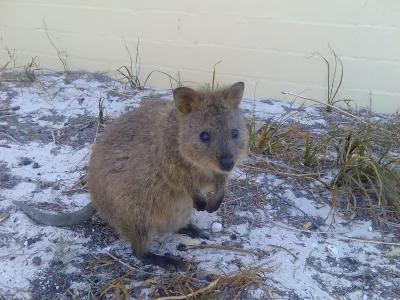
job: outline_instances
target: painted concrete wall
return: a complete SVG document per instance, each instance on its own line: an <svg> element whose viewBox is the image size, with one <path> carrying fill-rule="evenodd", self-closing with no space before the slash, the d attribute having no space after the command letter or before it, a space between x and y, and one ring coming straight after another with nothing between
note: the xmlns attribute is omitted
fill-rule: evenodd
<svg viewBox="0 0 400 300"><path fill-rule="evenodd" d="M101 71L113 72L121 66L130 63L126 45L134 57L135 51L134 43L140 37L141 79L142 83L150 71L157 69L176 77L178 70L182 81L202 83L211 81L214 63L222 61L217 67L217 81L222 84L243 80L246 84L246 96L252 96L257 82L256 97L293 100L291 96L282 95L281 91L289 91L324 101L327 97L327 70L325 62L318 56L308 57L315 52L322 54L334 65L334 61L328 43L342 60L344 67L344 79L337 99L353 99L360 106L371 106L374 111L395 112L400 106L400 0L230 0L145 0L0 0L0 68L8 59L7 49L18 54L17 64L21 65L30 62L32 57L37 56L42 68L61 70L62 66L44 28L45 20L50 38L58 49L67 53L67 65L70 70ZM147 83L154 87L167 87L171 84L165 75L154 74Z"/></svg>

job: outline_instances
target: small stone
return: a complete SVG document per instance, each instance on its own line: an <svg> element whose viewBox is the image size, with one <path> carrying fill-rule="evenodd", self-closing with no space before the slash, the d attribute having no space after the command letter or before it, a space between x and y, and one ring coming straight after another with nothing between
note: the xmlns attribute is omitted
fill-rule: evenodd
<svg viewBox="0 0 400 300"><path fill-rule="evenodd" d="M209 273L204 271L199 271L201 272L197 272L196 277L196 279L203 281L211 282L216 279L216 275L212 274Z"/></svg>
<svg viewBox="0 0 400 300"><path fill-rule="evenodd" d="M372 226L369 226L368 229L371 233L373 230Z"/></svg>
<svg viewBox="0 0 400 300"><path fill-rule="evenodd" d="M76 142L80 139L76 136L72 136L71 138L70 136L70 141L75 142Z"/></svg>
<svg viewBox="0 0 400 300"><path fill-rule="evenodd" d="M41 167L40 166L37 162L34 162L32 166L32 168L36 169Z"/></svg>
<svg viewBox="0 0 400 300"><path fill-rule="evenodd" d="M37 242L41 240L41 239L40 235L39 237L35 237L27 239L26 244L26 246L28 246Z"/></svg>
<svg viewBox="0 0 400 300"><path fill-rule="evenodd" d="M33 163L33 160L27 157L24 157L20 158L20 160L18 164L20 166L24 166L29 165Z"/></svg>
<svg viewBox="0 0 400 300"><path fill-rule="evenodd" d="M210 274L204 271L199 271L201 272L196 272L196 276L195 274L196 279L201 280L206 280L206 277Z"/></svg>
<svg viewBox="0 0 400 300"><path fill-rule="evenodd" d="M234 231L239 234L242 235L248 234L247 233L248 231L247 224L239 224L241 225L237 225L236 224L235 229Z"/></svg>
<svg viewBox="0 0 400 300"><path fill-rule="evenodd" d="M181 243L177 245L177 250L180 251L187 251L188 249L187 245L186 245L182 243Z"/></svg>
<svg viewBox="0 0 400 300"><path fill-rule="evenodd" d="M35 256L34 258L33 256L32 263L33 265L38 266L41 264L41 258L37 256Z"/></svg>
<svg viewBox="0 0 400 300"><path fill-rule="evenodd" d="M5 182L9 181L10 177L10 175L5 173L0 173L0 180L1 182Z"/></svg>
<svg viewBox="0 0 400 300"><path fill-rule="evenodd" d="M15 126L10 126L9 129L12 130L16 130L18 128Z"/></svg>
<svg viewBox="0 0 400 300"><path fill-rule="evenodd" d="M231 240L236 240L237 238L236 234L233 234L230 236Z"/></svg>
<svg viewBox="0 0 400 300"><path fill-rule="evenodd" d="M211 230L214 234L215 233L222 231L222 224L217 222L216 222L212 224Z"/></svg>
<svg viewBox="0 0 400 300"><path fill-rule="evenodd" d="M329 245L327 247L329 252L335 255L339 255L337 254L339 253L336 247Z"/></svg>

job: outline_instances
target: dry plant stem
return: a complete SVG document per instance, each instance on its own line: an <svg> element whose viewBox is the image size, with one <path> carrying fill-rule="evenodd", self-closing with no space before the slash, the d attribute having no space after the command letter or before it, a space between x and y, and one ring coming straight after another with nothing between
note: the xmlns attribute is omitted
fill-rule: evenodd
<svg viewBox="0 0 400 300"><path fill-rule="evenodd" d="M357 238L354 238L348 237L342 234L338 234L338 238L352 241L359 242L375 244L389 245L394 246L400 247L400 243L396 243L380 241Z"/></svg>
<svg viewBox="0 0 400 300"><path fill-rule="evenodd" d="M0 224L7 220L8 218L9 220L10 214L8 214L6 215L0 220Z"/></svg>
<svg viewBox="0 0 400 300"><path fill-rule="evenodd" d="M217 65L223 61L221 60L215 64L214 67L212 81L212 90L214 90L214 84L215 80L216 68Z"/></svg>
<svg viewBox="0 0 400 300"><path fill-rule="evenodd" d="M6 133L2 132L0 132L0 135L3 135L7 137L13 141L15 143L19 145L21 145L23 144L18 141L12 136Z"/></svg>
<svg viewBox="0 0 400 300"><path fill-rule="evenodd" d="M108 255L121 264L127 267L132 270L136 270L136 269L128 264L127 264L114 256L108 252L107 251L107 255Z"/></svg>
<svg viewBox="0 0 400 300"><path fill-rule="evenodd" d="M20 106L16 106L7 108L3 109L0 109L0 112L12 110L13 111L19 110L20 108Z"/></svg>
<svg viewBox="0 0 400 300"><path fill-rule="evenodd" d="M322 232L322 230L319 226L313 219L311 216L310 216L305 212L303 210L299 208L295 205L291 203L287 200L274 191L267 188L268 191L286 203L291 206L303 213L305 217L309 219L316 228Z"/></svg>
<svg viewBox="0 0 400 300"><path fill-rule="evenodd" d="M220 280L222 278L218 278L212 282L207 286L189 294L181 296L171 296L156 298L158 300L174 300L187 299L191 297L195 297L195 296L205 292L205 291L209 290L215 286Z"/></svg>
<svg viewBox="0 0 400 300"><path fill-rule="evenodd" d="M271 247L281 249L285 251L292 256L295 260L294 262L299 259L298 258L295 254L294 254L288 249L284 247L270 244L267 246Z"/></svg>
<svg viewBox="0 0 400 300"><path fill-rule="evenodd" d="M301 98L302 99L311 101L317 103L327 106L328 106L346 115L355 119L364 124L373 126L360 118L339 108L334 106L317 100L310 98L301 96L297 94L290 92L280 92L285 95L290 95ZM388 130L382 128L376 127L379 129L388 133L393 134L395 134L394 133Z"/></svg>
<svg viewBox="0 0 400 300"><path fill-rule="evenodd" d="M239 248L227 246L221 245L213 245L205 244L201 244L194 247L200 248L203 248L216 249L233 251L237 252L246 253L258 256L262 256L263 254L253 251Z"/></svg>
<svg viewBox="0 0 400 300"><path fill-rule="evenodd" d="M372 240L357 238L353 238L346 236L342 233L328 232L323 232L313 231L303 230L282 225L275 222L274 221L274 226L275 226L288 230L307 233L319 234L323 235L330 234L337 237L339 239L343 239L358 242L376 244L388 245L400 247L400 243L396 243L380 241Z"/></svg>
<svg viewBox="0 0 400 300"><path fill-rule="evenodd" d="M72 82L70 81L68 72L69 73L66 62L67 56L66 52L64 51L61 52L56 46L51 39L48 33L47 27L45 22L43 18L43 21L45 29L46 34L50 42L54 48L57 52L57 54L60 60L63 65L65 73L65 77L68 82ZM61 53L63 53L65 54L65 58L62 57Z"/></svg>

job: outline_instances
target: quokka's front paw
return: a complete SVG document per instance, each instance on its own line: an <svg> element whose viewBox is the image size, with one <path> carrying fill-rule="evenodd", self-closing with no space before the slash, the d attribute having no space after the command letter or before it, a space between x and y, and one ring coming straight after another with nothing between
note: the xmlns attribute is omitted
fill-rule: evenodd
<svg viewBox="0 0 400 300"><path fill-rule="evenodd" d="M210 198L205 209L208 213L212 213L218 210L224 198L224 195L221 195L217 198L212 197L211 200Z"/></svg>
<svg viewBox="0 0 400 300"><path fill-rule="evenodd" d="M207 201L205 197L201 194L198 194L194 196L193 201L193 207L199 211L203 211L205 210L207 205Z"/></svg>

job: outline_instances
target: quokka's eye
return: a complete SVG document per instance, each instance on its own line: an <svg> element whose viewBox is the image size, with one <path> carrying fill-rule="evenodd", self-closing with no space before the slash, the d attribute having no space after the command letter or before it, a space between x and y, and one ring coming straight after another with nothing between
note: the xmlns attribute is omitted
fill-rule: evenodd
<svg viewBox="0 0 400 300"><path fill-rule="evenodd" d="M232 138L236 139L236 137L237 139L239 135L239 131L237 129L233 129L232 132Z"/></svg>
<svg viewBox="0 0 400 300"><path fill-rule="evenodd" d="M207 132L202 132L200 135L200 139L205 142L209 141L210 139L210 134Z"/></svg>

